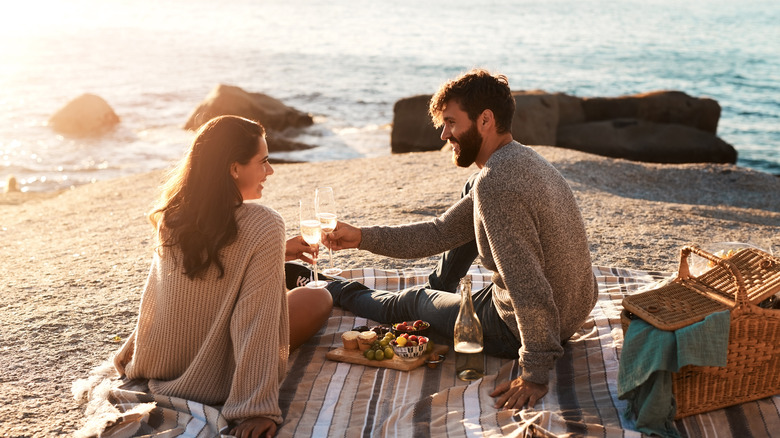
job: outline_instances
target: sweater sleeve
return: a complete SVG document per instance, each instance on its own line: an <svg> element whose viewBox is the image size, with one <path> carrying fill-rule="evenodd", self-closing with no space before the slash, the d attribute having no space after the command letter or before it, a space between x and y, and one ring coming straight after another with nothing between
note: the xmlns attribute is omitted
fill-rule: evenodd
<svg viewBox="0 0 780 438"><path fill-rule="evenodd" d="M131 361L135 345L136 334L137 328L132 331L132 332L126 341L116 353L113 359L114 366L120 377L125 377L125 366Z"/></svg>
<svg viewBox="0 0 780 438"><path fill-rule="evenodd" d="M390 257L411 259L431 256L459 246L475 239L473 212L473 202L471 196L466 196L452 206L442 215L430 221L394 226L378 226L361 228L362 238L360 249Z"/></svg>
<svg viewBox="0 0 780 438"><path fill-rule="evenodd" d="M289 328L287 302L283 271L285 243L283 222L277 216L277 223L261 241L266 241L253 256L246 270L230 324L230 332L234 349L235 373L228 398L223 406L223 414L228 420L244 419L259 416L267 417L278 423L282 421L278 400L280 383L285 375L289 348Z"/></svg>
<svg viewBox="0 0 780 438"><path fill-rule="evenodd" d="M563 352L560 342L560 326L558 310L554 300L553 290L545 275L543 251L539 236L539 220L525 204L523 195L515 190L497 190L493 188L482 196L477 192L475 204L483 220L482 225L490 245L491 256L495 263L497 273L494 277L494 282L509 295L516 323L520 333L519 363L523 368L522 379L546 385L554 362ZM478 185L478 191L486 187Z"/></svg>

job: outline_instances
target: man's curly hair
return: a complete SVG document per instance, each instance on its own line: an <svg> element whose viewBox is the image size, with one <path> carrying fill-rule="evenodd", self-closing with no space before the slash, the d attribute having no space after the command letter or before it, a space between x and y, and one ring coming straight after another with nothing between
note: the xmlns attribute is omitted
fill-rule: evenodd
<svg viewBox="0 0 780 438"><path fill-rule="evenodd" d="M486 109L490 109L494 115L498 133L511 132L512 121L515 108L515 101L510 89L506 75L492 75L485 69L474 69L462 75L443 84L436 93L432 96L429 107L429 113L435 127L440 128L443 124L442 113L446 104L451 101L458 103L463 111L467 113L470 120L475 121L480 114Z"/></svg>

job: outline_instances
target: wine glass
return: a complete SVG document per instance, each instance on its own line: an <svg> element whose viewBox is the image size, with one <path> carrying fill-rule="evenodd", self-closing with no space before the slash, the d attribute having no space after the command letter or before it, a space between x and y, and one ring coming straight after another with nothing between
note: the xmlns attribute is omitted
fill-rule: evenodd
<svg viewBox="0 0 780 438"><path fill-rule="evenodd" d="M316 211L313 204L299 199L299 213L301 234L304 240L310 245L319 245L321 237L321 229L320 222L317 218ZM318 279L317 266L317 256L313 255L313 264L314 280L306 284L307 287L317 287L321 288L326 286L327 282Z"/></svg>
<svg viewBox="0 0 780 438"><path fill-rule="evenodd" d="M322 232L329 233L335 229L337 222L336 206L333 189L330 187L318 187L315 192L315 202L317 218L319 219ZM331 267L323 270L324 274L332 276L340 274L342 270L333 266L333 255L332 250L328 247L329 259L329 263Z"/></svg>

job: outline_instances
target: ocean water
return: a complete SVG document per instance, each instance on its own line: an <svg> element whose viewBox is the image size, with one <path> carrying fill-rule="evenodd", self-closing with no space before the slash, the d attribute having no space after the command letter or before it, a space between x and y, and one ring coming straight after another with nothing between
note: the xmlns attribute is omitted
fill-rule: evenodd
<svg viewBox="0 0 780 438"><path fill-rule="evenodd" d="M773 0L687 0L471 1L460 0L419 2L403 1L205 0L29 0L5 7L0 18L0 189L12 173L27 191L48 191L170 166L183 155L193 135L181 129L189 114L217 83L236 85L249 91L266 93L315 116L315 126L300 131L296 140L318 146L312 150L275 155L280 158L315 161L389 155L393 104L400 98L434 91L443 81L475 66L507 74L513 89L539 89L582 96L615 96L664 89L680 90L694 96L711 96L723 106L718 135L739 150L739 165L780 175L780 12L780 3ZM87 91L105 98L123 120L117 129L97 139L73 139L57 135L45 124L48 118L68 101Z"/></svg>

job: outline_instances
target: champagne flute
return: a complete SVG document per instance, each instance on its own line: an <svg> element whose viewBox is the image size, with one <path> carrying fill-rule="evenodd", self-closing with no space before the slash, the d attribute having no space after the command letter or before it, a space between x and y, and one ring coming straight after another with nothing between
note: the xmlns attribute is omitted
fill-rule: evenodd
<svg viewBox="0 0 780 438"><path fill-rule="evenodd" d="M312 204L299 199L299 214L301 234L304 240L310 245L319 245L321 238L321 229L320 222L317 218L316 214L316 210ZM317 287L321 288L326 286L327 282L318 280L317 265L317 256L313 255L313 264L314 280L306 284L307 287Z"/></svg>
<svg viewBox="0 0 780 438"><path fill-rule="evenodd" d="M320 222L322 232L329 233L335 229L337 222L336 206L333 189L330 187L318 187L315 192L315 201L317 217ZM342 270L334 266L332 249L328 248L329 258L329 263L331 267L323 270L324 274L332 276L340 274Z"/></svg>

